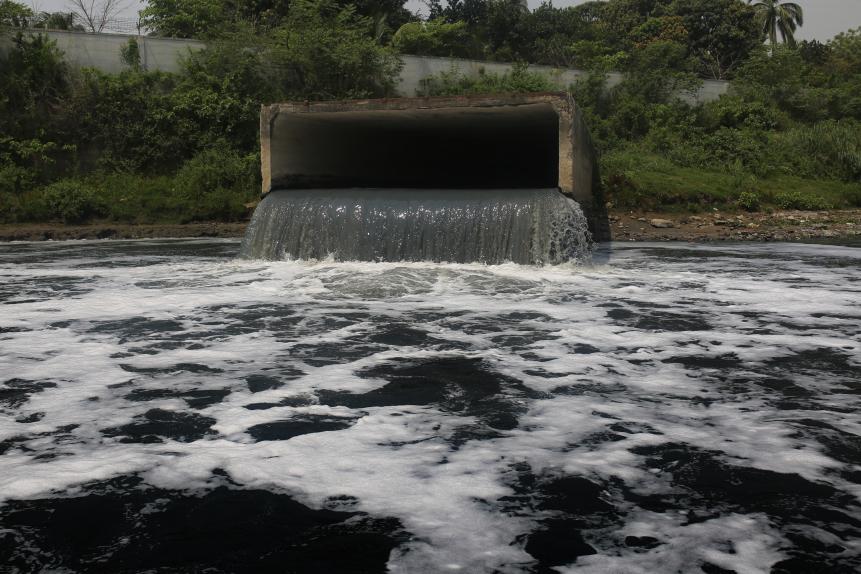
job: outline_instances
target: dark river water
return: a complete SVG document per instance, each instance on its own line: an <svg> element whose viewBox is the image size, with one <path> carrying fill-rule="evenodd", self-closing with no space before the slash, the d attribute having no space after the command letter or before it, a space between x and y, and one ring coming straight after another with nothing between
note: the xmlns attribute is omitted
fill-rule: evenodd
<svg viewBox="0 0 861 574"><path fill-rule="evenodd" d="M860 572L861 557L861 247L785 244L617 244L599 249L591 265L532 266L248 261L235 259L240 241L168 240L0 244L0 572L498 572L657 573Z"/></svg>

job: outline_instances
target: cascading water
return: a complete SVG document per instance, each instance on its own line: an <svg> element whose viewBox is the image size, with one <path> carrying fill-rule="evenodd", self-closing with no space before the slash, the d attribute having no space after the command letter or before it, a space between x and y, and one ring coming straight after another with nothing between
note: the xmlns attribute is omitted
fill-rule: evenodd
<svg viewBox="0 0 861 574"><path fill-rule="evenodd" d="M324 259L331 256L340 261L412 261L553 264L587 259L591 251L591 241L585 217L578 204L555 189L362 189L279 190L269 193L257 207L242 244L241 257L262 259Z"/></svg>

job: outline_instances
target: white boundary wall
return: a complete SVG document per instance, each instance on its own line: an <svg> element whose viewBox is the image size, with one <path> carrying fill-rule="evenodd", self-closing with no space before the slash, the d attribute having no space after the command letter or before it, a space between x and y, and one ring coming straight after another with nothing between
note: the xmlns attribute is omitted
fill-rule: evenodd
<svg viewBox="0 0 861 574"><path fill-rule="evenodd" d="M126 68L120 57L120 50L131 38L137 39L141 56L141 63L144 69L178 73L180 69L180 58L193 50L205 48L205 43L194 40L140 36L119 34L97 34L91 33L50 30L43 32L33 31L33 33L43 33L56 42L59 49L64 52L66 59L75 66L95 68L108 73L118 73ZM0 50L12 44L7 32L0 35Z"/></svg>
<svg viewBox="0 0 861 574"><path fill-rule="evenodd" d="M114 34L98 34L52 30L43 32L56 42L71 64L81 67L91 67L110 73L118 73L125 68L120 57L120 50L132 37L137 39L141 55L141 63L145 70L175 72L179 70L180 59L191 51L205 48L205 43L195 40ZM454 69L467 76L476 76L483 70L492 73L505 73L511 69L512 64L450 58L403 55L402 60L404 64L397 91L404 96L415 96L421 80L429 76ZM697 92L681 94L681 98L691 103L699 103L716 100L728 90L729 82L716 80L705 80ZM561 89L565 89L587 73L582 70L533 65L529 70L545 73ZM608 88L617 85L622 79L622 74L612 72L607 75ZM0 50L7 48L11 43L8 33L0 32Z"/></svg>
<svg viewBox="0 0 861 574"><path fill-rule="evenodd" d="M512 64L505 63L438 57L403 55L401 57L404 63L398 88L401 95L414 96L421 84L421 80L430 76L455 69L467 76L476 76L483 70L490 73L502 74L511 70ZM583 70L537 65L529 65L529 71L543 73L561 89L566 89L580 78L585 77L589 73ZM691 103L702 103L716 100L728 90L730 82L718 80L704 80L702 86L694 93L681 94L682 99ZM618 85L623 79L623 74L616 72L609 72L606 77L606 84L608 88Z"/></svg>

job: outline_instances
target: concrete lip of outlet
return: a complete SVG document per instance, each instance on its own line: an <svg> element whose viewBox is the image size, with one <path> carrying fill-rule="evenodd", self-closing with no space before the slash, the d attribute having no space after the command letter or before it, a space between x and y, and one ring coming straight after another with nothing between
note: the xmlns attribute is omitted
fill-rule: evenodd
<svg viewBox="0 0 861 574"><path fill-rule="evenodd" d="M303 188L426 188L447 189L556 188L578 202L585 211L594 237L603 239L607 216L600 196L594 150L581 113L569 93L538 93L484 96L427 97L314 102L292 102L263 105L261 112L261 154L263 195L277 189Z"/></svg>

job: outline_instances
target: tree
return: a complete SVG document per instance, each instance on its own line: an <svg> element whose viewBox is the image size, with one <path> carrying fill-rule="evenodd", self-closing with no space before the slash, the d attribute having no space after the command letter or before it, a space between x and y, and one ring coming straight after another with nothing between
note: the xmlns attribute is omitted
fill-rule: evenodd
<svg viewBox="0 0 861 574"><path fill-rule="evenodd" d="M471 27L479 26L486 19L489 0L448 0L444 7L440 0L428 0L426 4L429 10L429 20L441 18L450 23L454 23L460 21L464 21Z"/></svg>
<svg viewBox="0 0 861 574"><path fill-rule="evenodd" d="M794 34L798 26L803 26L803 11L800 5L790 2L782 2L778 0L761 0L752 5L756 11L763 31L768 35L771 46L775 46L777 42L776 37L779 30L783 42L792 47L796 45Z"/></svg>
<svg viewBox="0 0 861 574"><path fill-rule="evenodd" d="M391 95L394 90L394 81L402 65L391 48L380 46L373 34L374 24L372 18L358 15L352 5L343 6L334 0L293 0L285 23L273 31L272 65L279 66L285 79L286 95L292 99L314 99L361 98Z"/></svg>
<svg viewBox="0 0 861 574"><path fill-rule="evenodd" d="M592 37L592 24L581 17L581 13L574 8L569 7L560 9L556 8L548 1L544 1L541 5L527 15L528 25L532 39L528 58L531 63L544 64L569 67L578 65L574 58L574 51L573 46L576 42Z"/></svg>
<svg viewBox="0 0 861 574"><path fill-rule="evenodd" d="M17 137L30 135L36 131L33 127L39 120L39 116L47 114L51 109L55 108L68 92L67 65L55 42L40 34L31 34L18 33L13 40L13 45L7 53L0 56L0 84L3 88L0 92L0 134L10 134Z"/></svg>
<svg viewBox="0 0 861 574"><path fill-rule="evenodd" d="M399 52L405 54L467 58L476 56L476 47L464 21L448 23L441 19L436 19L425 22L409 22L400 27L392 38L392 46Z"/></svg>
<svg viewBox="0 0 861 574"><path fill-rule="evenodd" d="M391 95L400 63L392 49L379 45L371 33L373 22L369 17L357 16L353 7L342 8L332 0L293 0L285 21L266 35L259 34L249 25L243 25L208 43L207 49L192 52L186 60L178 84L171 94L169 129L174 130L195 150L221 138L227 139L238 150L250 152L257 148L259 105L284 100L309 100L370 97Z"/></svg>
<svg viewBox="0 0 861 574"><path fill-rule="evenodd" d="M170 37L208 39L222 37L245 26L257 32L261 32L279 25L286 16L291 2L272 0L248 0L237 2L224 2L220 0L147 0L147 6L141 13L141 23L155 35Z"/></svg>
<svg viewBox="0 0 861 574"><path fill-rule="evenodd" d="M76 21L79 20L73 12L41 12L36 15L32 21L33 28L40 28L56 30L65 30L84 31L84 27Z"/></svg>
<svg viewBox="0 0 861 574"><path fill-rule="evenodd" d="M837 34L829 43L833 55L832 59L836 69L840 74L847 75L856 75L861 74L861 27Z"/></svg>
<svg viewBox="0 0 861 574"><path fill-rule="evenodd" d="M644 104L662 103L673 101L681 92L695 90L701 83L694 71L696 65L694 59L688 55L688 51L684 45L675 41L656 40L631 53L625 71L627 96L639 98Z"/></svg>
<svg viewBox="0 0 861 574"><path fill-rule="evenodd" d="M777 45L768 49L764 46L752 54L739 69L733 84L733 92L747 102L758 102L778 109L801 121L815 121L828 113L827 105L819 100L817 92L810 83L809 78L810 66L806 64L799 50L793 49L785 45Z"/></svg>
<svg viewBox="0 0 861 574"><path fill-rule="evenodd" d="M485 25L485 35L487 42L488 57L502 61L529 60L533 39L530 23L530 13L525 0L489 0L487 7L487 15Z"/></svg>
<svg viewBox="0 0 861 574"><path fill-rule="evenodd" d="M99 3L94 0L68 0L72 11L78 19L84 23L85 28L91 32L102 32L110 21L116 18L117 14L126 8L126 4L124 0L103 0Z"/></svg>
<svg viewBox="0 0 861 574"><path fill-rule="evenodd" d="M225 37L249 27L258 34L264 34L284 24L294 0L234 0L227 2L220 0L147 0L147 7L141 12L142 24L155 35L170 37L208 39ZM375 38L388 38L392 31L415 18L404 6L405 0L338 0L335 4L341 7L354 5L356 14L372 18L375 23Z"/></svg>
<svg viewBox="0 0 861 574"><path fill-rule="evenodd" d="M830 82L836 93L836 113L831 113L833 117L849 116L861 120L861 27L837 35L828 44L830 52L826 67L830 76Z"/></svg>
<svg viewBox="0 0 861 574"><path fill-rule="evenodd" d="M0 54L0 149L0 193L4 190L23 191L37 179L49 177L50 168L58 150L57 125L47 120L63 108L69 92L68 70L61 51L57 49L55 42L40 34L25 34L19 32L13 39L12 47Z"/></svg>
<svg viewBox="0 0 861 574"><path fill-rule="evenodd" d="M804 61L810 64L821 66L828 61L832 53L832 47L828 44L822 43L814 39L810 41L804 40L798 46L799 53Z"/></svg>
<svg viewBox="0 0 861 574"><path fill-rule="evenodd" d="M602 29L605 41L612 43L614 48L629 50L635 41L632 33L649 19L664 16L667 12L667 6L671 0L611 0L606 2L601 11L597 13L596 25Z"/></svg>
<svg viewBox="0 0 861 574"><path fill-rule="evenodd" d="M351 4L355 6L356 14L360 16L370 17L375 23L377 27L374 37L388 39L392 33L408 22L416 21L417 17L405 7L405 0L338 0L338 5L345 7Z"/></svg>
<svg viewBox="0 0 861 574"><path fill-rule="evenodd" d="M28 7L12 0L0 0L0 26L8 26L17 28L26 27L29 21L34 15L32 10Z"/></svg>
<svg viewBox="0 0 861 574"><path fill-rule="evenodd" d="M737 67L755 50L762 44L764 35L756 19L754 8L745 4L740 0L676 0L671 8L673 14L680 16L687 33L686 43L690 51L700 62L699 72L705 76L717 79L725 79L732 76Z"/></svg>

